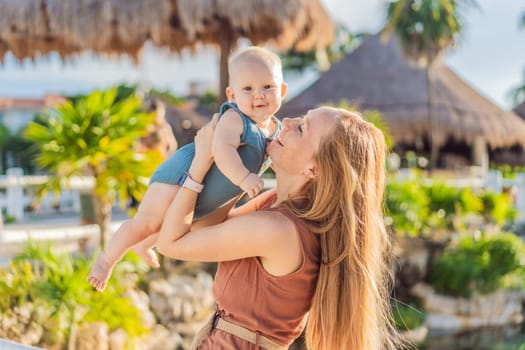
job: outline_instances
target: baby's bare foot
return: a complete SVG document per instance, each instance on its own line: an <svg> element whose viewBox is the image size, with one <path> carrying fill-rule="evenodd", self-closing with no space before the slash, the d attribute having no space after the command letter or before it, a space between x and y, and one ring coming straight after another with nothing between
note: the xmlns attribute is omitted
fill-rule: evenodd
<svg viewBox="0 0 525 350"><path fill-rule="evenodd" d="M138 255L149 265L154 268L158 268L160 266L157 255L156 254L152 248L147 248L145 249L139 244L132 249L132 251Z"/></svg>
<svg viewBox="0 0 525 350"><path fill-rule="evenodd" d="M108 280L111 275L114 265L107 261L103 253L101 253L97 258L90 272L87 277L87 280L97 291L102 292L105 288Z"/></svg>

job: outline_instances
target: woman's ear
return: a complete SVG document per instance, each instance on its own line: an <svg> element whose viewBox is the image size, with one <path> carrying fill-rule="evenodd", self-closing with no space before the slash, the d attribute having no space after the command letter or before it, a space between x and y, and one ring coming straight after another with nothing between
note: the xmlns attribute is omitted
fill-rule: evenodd
<svg viewBox="0 0 525 350"><path fill-rule="evenodd" d="M309 167L304 171L304 175L311 179L316 178L318 174L317 166L315 165L313 165Z"/></svg>

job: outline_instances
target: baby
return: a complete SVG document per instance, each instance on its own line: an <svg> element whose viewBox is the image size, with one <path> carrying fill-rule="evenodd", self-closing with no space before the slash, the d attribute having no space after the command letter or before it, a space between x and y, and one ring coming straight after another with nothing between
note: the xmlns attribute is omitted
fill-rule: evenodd
<svg viewBox="0 0 525 350"><path fill-rule="evenodd" d="M195 152L194 143L182 147L156 169L135 217L123 223L113 236L104 252L98 256L87 278L90 283L99 291L103 291L115 265L131 247L136 246L134 250L151 266L158 267L157 257L152 248L156 240L150 238L145 245L145 240L158 232L167 210L181 185L199 192L194 217L197 221L234 202L244 191L252 198L263 189L263 181L258 175L268 168L270 159L266 159L265 149L268 138L277 136L280 130L280 123L274 115L279 109L288 87L283 79L281 61L277 55L261 47L249 47L233 55L229 62L229 85L226 90L229 101L221 106L212 146L214 162L201 185L192 180L187 173Z"/></svg>

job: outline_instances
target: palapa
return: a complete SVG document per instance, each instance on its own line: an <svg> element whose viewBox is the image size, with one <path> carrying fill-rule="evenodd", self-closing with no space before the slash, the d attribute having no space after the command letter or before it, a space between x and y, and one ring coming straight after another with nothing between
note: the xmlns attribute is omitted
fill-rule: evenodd
<svg viewBox="0 0 525 350"><path fill-rule="evenodd" d="M74 56L85 51L107 55L127 55L139 61L142 48L146 42L179 54L184 49L195 50L198 44L212 44L220 47L220 93L223 100L228 78L227 61L239 38L247 38L256 46L267 42L279 50L293 48L298 51L317 50L328 46L335 38L335 27L319 0L260 0L242 1L220 0L109 0L2 0L0 15L0 62L4 60L6 53L10 51L17 59L32 58L56 52L63 58Z"/></svg>
<svg viewBox="0 0 525 350"><path fill-rule="evenodd" d="M278 114L282 116L297 116L318 105L327 103L336 104L343 100L357 104L360 109L371 109L380 111L388 124L396 143L412 143L424 139L429 132L427 94L425 69L412 63L404 57L398 39L392 36L383 43L379 35L367 37L358 48L336 63L313 84L297 96L285 104ZM432 136L437 146L443 146L449 138L472 145L478 135L492 148L518 146L525 148L525 122L513 113L503 110L477 92L444 64L436 63L434 75L435 107Z"/></svg>
<svg viewBox="0 0 525 350"><path fill-rule="evenodd" d="M203 0L199 1L189 0L129 0L125 1L87 0L2 0L0 15L0 62L9 50L18 59L31 58L57 51L63 58L86 51L104 54L125 54L136 58L140 57L140 51L146 41L151 41L154 45L167 48L175 52L194 47L198 43L219 44L225 30L231 29L231 39L246 38L256 45L270 41L278 49L294 48L298 50L310 50L325 47L330 44L334 36L334 25L318 0L257 0L247 1Z"/></svg>

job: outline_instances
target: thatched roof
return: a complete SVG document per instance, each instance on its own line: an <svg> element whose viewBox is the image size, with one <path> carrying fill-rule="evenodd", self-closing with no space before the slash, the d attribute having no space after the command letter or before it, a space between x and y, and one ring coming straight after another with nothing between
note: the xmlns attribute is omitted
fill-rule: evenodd
<svg viewBox="0 0 525 350"><path fill-rule="evenodd" d="M280 116L296 116L323 103L339 103L342 99L359 104L361 109L374 109L380 111L388 124L396 142L404 142L413 143L418 138L424 138L428 130L428 118L426 76L424 69L410 63L404 58L398 40L393 37L383 43L378 35L369 37L354 51L335 64L312 85L300 94L285 104L279 113ZM504 111L480 94L444 65L435 66L434 100L435 104L433 139L437 146L443 145L449 137L471 144L476 136L481 136L492 148L513 146L518 143L525 148L525 122L513 113Z"/></svg>
<svg viewBox="0 0 525 350"><path fill-rule="evenodd" d="M229 40L235 40L241 37L247 38L255 45L271 41L278 50L293 47L297 50L309 50L328 46L334 35L334 26L319 0L260 0L242 1L220 0L124 0L2 0L0 12L0 62L4 59L6 52L11 51L17 59L31 58L57 51L63 58L86 51L104 54L124 54L138 58L145 42L149 41L155 45L178 52L186 48L192 48L199 43L217 43L227 35Z"/></svg>
<svg viewBox="0 0 525 350"><path fill-rule="evenodd" d="M513 112L519 116L524 120L525 120L525 101L515 107L513 110Z"/></svg>

